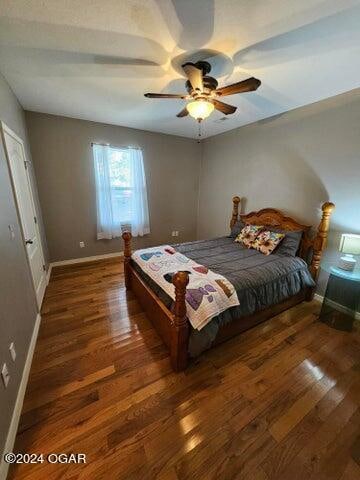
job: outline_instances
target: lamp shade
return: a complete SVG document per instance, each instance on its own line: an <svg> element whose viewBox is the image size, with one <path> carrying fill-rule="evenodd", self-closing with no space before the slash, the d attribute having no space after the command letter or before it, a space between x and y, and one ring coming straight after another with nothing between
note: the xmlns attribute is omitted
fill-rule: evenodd
<svg viewBox="0 0 360 480"><path fill-rule="evenodd" d="M340 242L339 251L344 253L347 254L356 255L360 255L360 235L358 234L342 234Z"/></svg>
<svg viewBox="0 0 360 480"><path fill-rule="evenodd" d="M194 118L198 120L202 120L206 118L211 114L214 109L214 105L211 103L205 100L200 99L189 103L186 107L190 115Z"/></svg>

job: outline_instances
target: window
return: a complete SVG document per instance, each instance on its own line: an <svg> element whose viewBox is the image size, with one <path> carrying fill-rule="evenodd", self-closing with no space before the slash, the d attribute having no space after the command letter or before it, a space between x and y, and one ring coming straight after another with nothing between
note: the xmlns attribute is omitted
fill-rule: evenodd
<svg viewBox="0 0 360 480"><path fill-rule="evenodd" d="M118 225L125 224L131 225L131 196L133 193L133 188L131 185L131 176L128 151L116 149L110 149L109 156L110 188L111 187L113 199L113 210L114 220Z"/></svg>
<svg viewBox="0 0 360 480"><path fill-rule="evenodd" d="M108 239L121 236L122 230L125 226L130 229L134 236L150 233L146 183L141 149L134 148L122 148L93 144L93 150L95 170L98 226L97 239Z"/></svg>

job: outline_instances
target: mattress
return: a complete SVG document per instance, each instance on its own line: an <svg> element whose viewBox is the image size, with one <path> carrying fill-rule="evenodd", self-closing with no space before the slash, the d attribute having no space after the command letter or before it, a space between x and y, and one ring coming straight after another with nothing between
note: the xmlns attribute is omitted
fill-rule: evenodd
<svg viewBox="0 0 360 480"><path fill-rule="evenodd" d="M241 317L249 315L283 301L296 294L306 287L311 287L315 285L305 261L300 258L273 253L267 256L253 249L247 249L227 236L213 239L196 241L171 245L178 251L202 265L227 278L234 286L237 292L240 305L227 310L211 320L209 324L199 331L191 329L189 344L189 356L195 357L212 346L220 327L228 322L241 321ZM146 283L168 308L172 308L172 299L142 271L138 265L132 261L132 265Z"/></svg>

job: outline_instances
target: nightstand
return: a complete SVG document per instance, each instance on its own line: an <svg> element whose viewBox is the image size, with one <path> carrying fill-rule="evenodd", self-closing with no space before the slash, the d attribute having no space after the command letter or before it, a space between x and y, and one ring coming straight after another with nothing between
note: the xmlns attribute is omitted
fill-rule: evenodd
<svg viewBox="0 0 360 480"><path fill-rule="evenodd" d="M319 318L323 322L339 330L350 331L355 327L359 329L360 325L360 268L356 268L352 273L341 269L328 263L321 264L321 269L329 273L329 277Z"/></svg>

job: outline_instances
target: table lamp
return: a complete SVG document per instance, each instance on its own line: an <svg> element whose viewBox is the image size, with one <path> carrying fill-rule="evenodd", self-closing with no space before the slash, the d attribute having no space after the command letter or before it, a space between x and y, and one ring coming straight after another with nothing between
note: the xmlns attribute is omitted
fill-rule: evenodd
<svg viewBox="0 0 360 480"><path fill-rule="evenodd" d="M356 260L352 255L360 255L360 234L349 234L345 233L347 234L342 234L340 242L339 251L346 255L340 258L339 264L339 268L349 271L353 271L356 264Z"/></svg>

